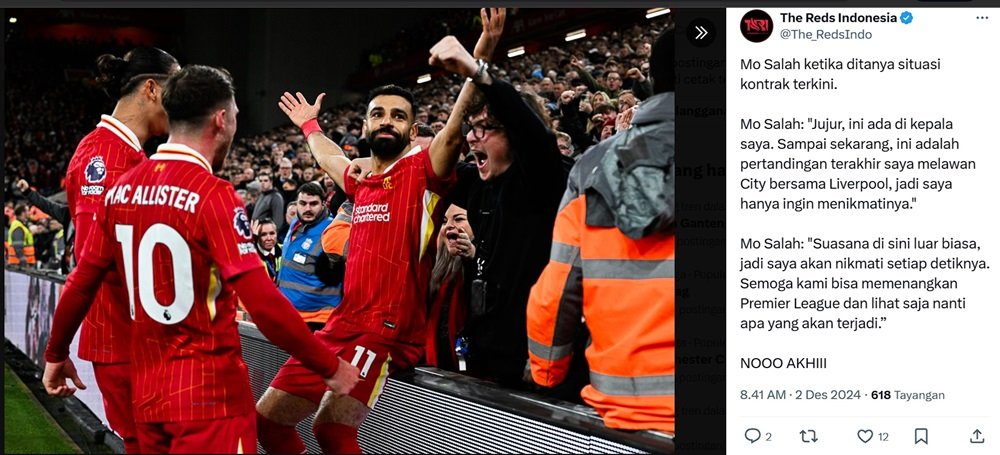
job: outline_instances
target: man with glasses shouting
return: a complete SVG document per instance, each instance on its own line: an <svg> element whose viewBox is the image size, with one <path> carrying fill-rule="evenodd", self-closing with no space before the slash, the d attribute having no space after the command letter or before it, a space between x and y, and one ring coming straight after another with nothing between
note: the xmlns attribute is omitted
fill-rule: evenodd
<svg viewBox="0 0 1000 455"><path fill-rule="evenodd" d="M478 89L463 116L471 127L466 136L479 176L479 181L460 183L459 188L469 184L468 195L455 194L455 204L466 206L471 224L477 234L475 265L470 291L470 316L465 335L469 342L468 365L471 373L497 382L508 387L523 388L527 358L526 307L530 289L547 263L547 255L551 247L551 231L566 182L566 175L554 132L547 127L533 102L527 102L510 83L491 77L488 63L481 59L490 57L477 46L475 54L478 66L471 78ZM484 23L498 33L503 29L503 10Z"/></svg>

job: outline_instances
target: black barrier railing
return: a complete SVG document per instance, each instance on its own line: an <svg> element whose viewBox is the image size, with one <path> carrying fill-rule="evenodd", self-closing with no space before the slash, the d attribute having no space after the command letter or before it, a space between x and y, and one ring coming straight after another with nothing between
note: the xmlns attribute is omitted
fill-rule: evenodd
<svg viewBox="0 0 1000 455"><path fill-rule="evenodd" d="M391 376L377 405L359 431L359 442L365 453L673 453L674 439L663 433L647 431L620 431L607 428L592 408L552 399L528 392L512 391L481 380L428 367L419 367L413 371ZM20 326L22 320L49 318L39 326L50 327L52 312L46 311L31 315L29 300L41 298L29 289L42 281L52 283L45 300L57 300L64 276L7 267L5 275L5 323L7 327ZM260 397L288 355L267 341L253 324L240 321L239 326L244 357L255 399ZM311 432L312 418L301 422L298 429L310 452L321 452ZM28 333L19 340L10 340L16 345L33 344ZM87 390L96 392L96 386Z"/></svg>

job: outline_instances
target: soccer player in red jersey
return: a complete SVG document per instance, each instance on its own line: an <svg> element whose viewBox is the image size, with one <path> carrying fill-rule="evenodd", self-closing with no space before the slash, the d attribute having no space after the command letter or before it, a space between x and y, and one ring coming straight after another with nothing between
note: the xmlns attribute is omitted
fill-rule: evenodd
<svg viewBox="0 0 1000 455"><path fill-rule="evenodd" d="M106 271L115 266L124 281L132 318L133 402L140 452L221 453L255 452L256 434L252 395L235 320L237 292L263 334L324 378L324 385L340 395L348 392L358 381L359 369L332 355L315 339L287 300L273 286L256 254L249 220L231 184L214 176L212 171L221 169L235 133L237 111L231 77L218 69L191 65L174 74L165 84L162 102L170 120L170 136L157 153L122 176L106 193L81 262L68 279L54 318L43 381L50 395L67 396L76 390L65 383L67 378L82 387L67 354L69 342L90 306L91 299Z"/></svg>
<svg viewBox="0 0 1000 455"><path fill-rule="evenodd" d="M332 352L360 368L362 379L349 395L339 396L327 392L315 374L303 368L299 361L291 358L281 369L257 405L260 442L266 451L274 453L300 453L306 450L294 426L316 410L313 432L325 453L360 453L356 431L375 405L390 372L413 367L422 357L425 338L427 289L434 256L436 233L446 205L440 200L453 183L462 140L461 130L462 114L474 87L466 82L445 128L436 136L428 149L408 146L415 129L415 109L412 93L395 86L384 86L371 91L365 120L368 141L372 150L372 170L358 181L350 173L349 162L341 149L321 132L317 119L323 94L311 105L301 93L284 95L278 105L304 134L319 163L354 202L345 277L343 299L322 330L315 334ZM431 62L444 66L463 67L474 73L477 63L454 37L446 37L431 50Z"/></svg>
<svg viewBox="0 0 1000 455"><path fill-rule="evenodd" d="M76 227L75 248L78 263L82 258L87 240L92 237L96 212L103 200L105 190L113 185L124 172L146 160L142 145L149 137L166 135L168 126L166 115L161 104L162 85L169 75L180 68L175 58L160 49L141 47L128 52L122 59L106 53L97 59L98 80L109 96L118 101L111 115L103 115L98 126L81 141L68 165L66 183L67 201L73 223ZM116 273L110 273L96 294L95 303L82 325L78 356L93 363L94 374L103 399L106 417L112 429L123 438L126 453L136 453L138 448L131 402L129 337L130 333L129 315L123 301L122 283Z"/></svg>

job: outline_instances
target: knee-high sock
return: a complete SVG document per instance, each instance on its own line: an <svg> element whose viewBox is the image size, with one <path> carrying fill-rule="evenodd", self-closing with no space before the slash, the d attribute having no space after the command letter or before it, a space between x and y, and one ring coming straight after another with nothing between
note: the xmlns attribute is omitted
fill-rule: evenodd
<svg viewBox="0 0 1000 455"><path fill-rule="evenodd" d="M362 453L359 445L357 441L357 429L348 425L337 423L320 423L314 425L313 430L317 441L320 445L324 453L357 454Z"/></svg>
<svg viewBox="0 0 1000 455"><path fill-rule="evenodd" d="M298 454L305 453L306 449L294 426L281 425L258 413L256 418L258 438L263 448L266 453L293 454Z"/></svg>

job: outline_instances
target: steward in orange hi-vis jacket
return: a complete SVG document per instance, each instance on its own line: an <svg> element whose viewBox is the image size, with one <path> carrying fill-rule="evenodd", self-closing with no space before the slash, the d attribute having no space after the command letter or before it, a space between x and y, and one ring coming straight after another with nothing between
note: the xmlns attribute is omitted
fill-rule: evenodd
<svg viewBox="0 0 1000 455"><path fill-rule="evenodd" d="M555 223L550 261L531 291L527 312L529 352L533 381L549 388L562 382L572 360L574 333L582 315L592 335L592 343L586 350L591 383L582 390L581 397L598 411L608 427L633 430L651 429L673 433L675 421L674 228L674 93L659 94L644 101L630 128L605 141L583 156L570 173L567 190Z"/></svg>

